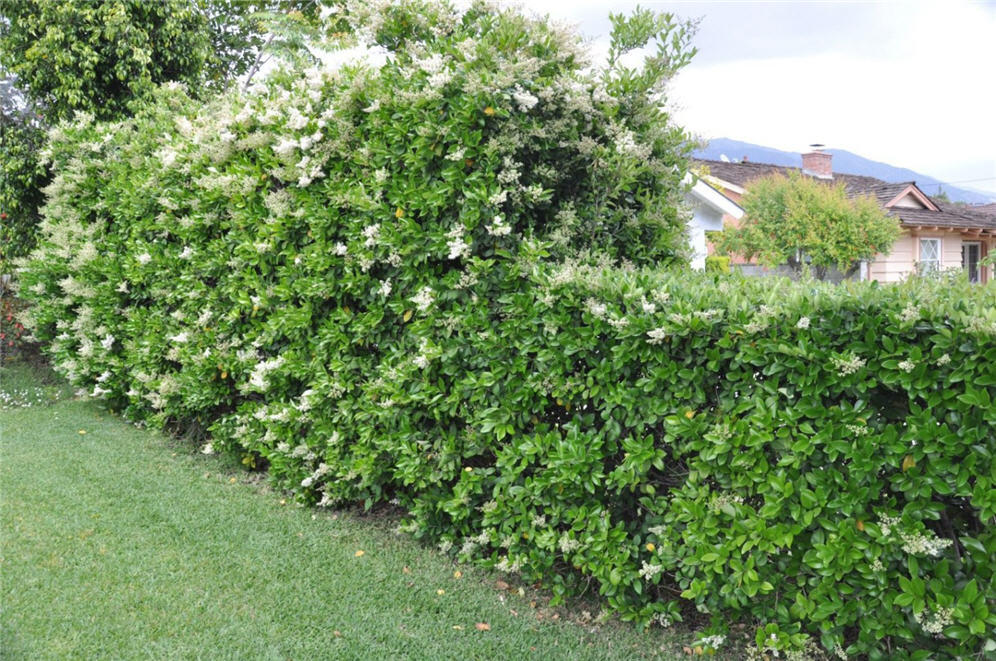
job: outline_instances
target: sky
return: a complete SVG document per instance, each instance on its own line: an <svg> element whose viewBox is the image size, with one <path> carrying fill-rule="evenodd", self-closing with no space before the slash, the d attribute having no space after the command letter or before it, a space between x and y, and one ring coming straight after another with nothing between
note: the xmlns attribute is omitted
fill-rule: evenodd
<svg viewBox="0 0 996 661"><path fill-rule="evenodd" d="M520 7L572 23L589 39L596 56L607 52L610 27L608 12L627 12L637 5L700 21L693 43L699 50L692 63L671 82L670 103L678 124L704 139L725 137L798 153L814 142L929 175L949 183L996 194L996 0L950 0L887 2L717 1L523 0Z"/></svg>

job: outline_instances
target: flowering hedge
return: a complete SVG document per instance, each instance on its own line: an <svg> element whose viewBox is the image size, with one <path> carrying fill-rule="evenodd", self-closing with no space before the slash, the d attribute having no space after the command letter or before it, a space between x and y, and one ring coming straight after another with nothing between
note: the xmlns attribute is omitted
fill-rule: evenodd
<svg viewBox="0 0 996 661"><path fill-rule="evenodd" d="M652 100L685 35L680 25L645 13L620 23L608 74L585 73L575 41L545 24L475 6L464 14L412 2L353 17L365 38L390 48L383 64L277 76L254 92L198 106L175 88L162 89L158 104L122 124L66 124L53 133L49 151L55 170L38 250L22 266L21 293L34 303L27 323L68 378L135 420L210 435L205 451L236 451L307 504L396 501L410 513L407 528L449 553L548 583L559 598L595 583L608 604L626 618L668 624L692 606L714 617L707 644L720 645L725 620L756 616L760 648L799 648L813 635L827 648L880 657L956 655L988 649L993 602L996 309L994 290L925 282L890 288L831 288L656 271L648 265L680 261L683 221L676 209L685 164L682 138ZM617 56L641 36L657 35L663 57L640 73L620 69Z"/></svg>

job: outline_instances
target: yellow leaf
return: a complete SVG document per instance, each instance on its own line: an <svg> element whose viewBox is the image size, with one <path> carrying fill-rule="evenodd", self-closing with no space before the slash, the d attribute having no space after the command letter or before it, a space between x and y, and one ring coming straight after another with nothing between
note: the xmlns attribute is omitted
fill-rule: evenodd
<svg viewBox="0 0 996 661"><path fill-rule="evenodd" d="M685 417L688 419L692 419L695 415L695 411L691 410L689 410L685 412Z"/></svg>
<svg viewBox="0 0 996 661"><path fill-rule="evenodd" d="M493 116L495 113L495 109L490 106L486 106L483 111L486 116Z"/></svg>
<svg viewBox="0 0 996 661"><path fill-rule="evenodd" d="M366 554L365 553L363 550L357 550L354 555L356 557L361 557Z"/></svg>
<svg viewBox="0 0 996 661"><path fill-rule="evenodd" d="M653 543L647 543L645 547L647 551L652 552L654 552L656 547Z"/></svg>
<svg viewBox="0 0 996 661"><path fill-rule="evenodd" d="M456 571L455 571L453 575L455 579L460 579L462 576L462 572L458 570Z"/></svg>
<svg viewBox="0 0 996 661"><path fill-rule="evenodd" d="M227 372L222 372L221 377L222 381L223 380L227 379Z"/></svg>
<svg viewBox="0 0 996 661"><path fill-rule="evenodd" d="M404 312L403 316L403 320L404 322L408 322L411 318L413 313L413 311L409 309Z"/></svg>
<svg viewBox="0 0 996 661"><path fill-rule="evenodd" d="M229 479L229 483L235 483L237 481L235 477L233 477Z"/></svg>
<svg viewBox="0 0 996 661"><path fill-rule="evenodd" d="M82 430L82 429L78 431L79 435L84 435L88 432L86 430Z"/></svg>
<svg viewBox="0 0 996 661"><path fill-rule="evenodd" d="M436 593L440 596L445 594L445 590L443 589L437 589Z"/></svg>
<svg viewBox="0 0 996 661"><path fill-rule="evenodd" d="M912 455L908 455L903 459L902 466L902 471L905 472L916 465L916 463Z"/></svg>
<svg viewBox="0 0 996 661"><path fill-rule="evenodd" d="M490 631L490 625L487 623L480 622L475 624L475 628L479 631Z"/></svg>
<svg viewBox="0 0 996 661"><path fill-rule="evenodd" d="M455 631L456 630L460 631L464 629L464 627L460 625L455 625L452 627Z"/></svg>
<svg viewBox="0 0 996 661"><path fill-rule="evenodd" d="M404 210L400 207L398 207L395 212L395 216L397 219L401 219L404 215Z"/></svg>
<svg viewBox="0 0 996 661"><path fill-rule="evenodd" d="M856 526L859 531L864 531L865 527L863 521L859 518L856 523Z"/></svg>

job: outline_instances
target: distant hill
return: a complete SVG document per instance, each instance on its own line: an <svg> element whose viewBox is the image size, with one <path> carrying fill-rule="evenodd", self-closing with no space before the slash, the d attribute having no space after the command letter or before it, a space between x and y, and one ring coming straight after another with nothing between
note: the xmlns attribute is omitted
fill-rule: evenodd
<svg viewBox="0 0 996 661"><path fill-rule="evenodd" d="M889 182L915 181L920 188L929 195L937 194L942 189L952 201L973 204L996 202L996 195L950 186L932 177L909 170L870 160L845 150L827 149L833 156L832 166L834 172L870 176ZM799 153L788 152L725 138L712 139L706 148L695 152L695 157L716 160L721 160L724 155L732 161L741 161L745 156L751 161L784 166L801 167L801 157Z"/></svg>

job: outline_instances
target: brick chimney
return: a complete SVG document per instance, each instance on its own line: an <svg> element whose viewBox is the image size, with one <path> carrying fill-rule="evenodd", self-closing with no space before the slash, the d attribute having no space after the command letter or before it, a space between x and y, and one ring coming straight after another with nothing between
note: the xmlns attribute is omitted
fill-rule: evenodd
<svg viewBox="0 0 996 661"><path fill-rule="evenodd" d="M811 151L802 154L802 170L804 174L823 179L833 179L831 160L832 162L832 154L825 152L823 148L824 144L810 144Z"/></svg>

